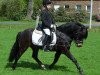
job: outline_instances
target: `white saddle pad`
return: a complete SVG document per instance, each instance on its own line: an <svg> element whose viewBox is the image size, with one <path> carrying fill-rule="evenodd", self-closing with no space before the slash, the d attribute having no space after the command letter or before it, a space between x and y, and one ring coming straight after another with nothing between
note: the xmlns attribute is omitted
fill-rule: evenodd
<svg viewBox="0 0 100 75"><path fill-rule="evenodd" d="M41 31L39 31L35 29L32 34L32 42L34 45L43 46L42 42L44 41L41 39L43 35L43 32ZM57 40L55 32L51 32L53 33L53 39L50 45L51 46L55 45Z"/></svg>

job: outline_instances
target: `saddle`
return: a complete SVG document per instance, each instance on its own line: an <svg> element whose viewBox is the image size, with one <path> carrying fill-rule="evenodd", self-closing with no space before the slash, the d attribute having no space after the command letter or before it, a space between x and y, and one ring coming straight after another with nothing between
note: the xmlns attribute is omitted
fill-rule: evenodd
<svg viewBox="0 0 100 75"><path fill-rule="evenodd" d="M43 45L45 38L45 34L43 32L42 26L43 25L39 24L38 25L35 29L32 34L32 42L34 45L43 46ZM50 37L51 35L50 44L49 46L54 46L55 45L57 40L55 32L51 32L51 33Z"/></svg>

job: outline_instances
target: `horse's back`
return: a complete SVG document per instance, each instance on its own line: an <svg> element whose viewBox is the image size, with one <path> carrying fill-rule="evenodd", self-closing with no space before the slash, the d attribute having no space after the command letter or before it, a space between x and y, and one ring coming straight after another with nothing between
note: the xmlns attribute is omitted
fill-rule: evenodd
<svg viewBox="0 0 100 75"><path fill-rule="evenodd" d="M25 29L25 30L21 32L21 34L27 36L31 35L34 29L32 28L28 28L30 29Z"/></svg>
<svg viewBox="0 0 100 75"><path fill-rule="evenodd" d="M28 28L30 29L25 29L25 30L20 32L20 41L21 45L22 43L27 44L31 43L32 39L32 33L34 29L32 28Z"/></svg>

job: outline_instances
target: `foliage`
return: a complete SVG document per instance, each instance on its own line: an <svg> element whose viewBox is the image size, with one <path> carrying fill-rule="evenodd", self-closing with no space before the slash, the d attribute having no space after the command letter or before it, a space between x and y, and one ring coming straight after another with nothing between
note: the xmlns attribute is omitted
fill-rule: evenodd
<svg viewBox="0 0 100 75"><path fill-rule="evenodd" d="M39 9L41 9L42 4L42 0L34 0L33 13L32 18L35 19L36 19L36 16L40 13Z"/></svg>
<svg viewBox="0 0 100 75"><path fill-rule="evenodd" d="M96 21L97 19L97 17L96 19L97 15L93 15L92 18L92 19Z"/></svg>
<svg viewBox="0 0 100 75"><path fill-rule="evenodd" d="M25 13L26 8L26 4L25 4L24 0L4 0L2 4L0 12L1 12L0 15L8 18L9 19L14 20L18 20L22 19L25 15L26 11Z"/></svg>
<svg viewBox="0 0 100 75"><path fill-rule="evenodd" d="M0 21L8 21L10 20L6 17L0 17Z"/></svg>
<svg viewBox="0 0 100 75"><path fill-rule="evenodd" d="M6 17L10 20L21 20L25 18L27 12L28 0L3 0L1 4L0 5L0 16L2 17ZM36 16L39 12L40 7L41 9L41 4L42 0L34 0L33 7L34 5L33 9L33 13L32 17L34 20Z"/></svg>
<svg viewBox="0 0 100 75"><path fill-rule="evenodd" d="M53 15L54 13L54 17L57 22L72 22L70 21L79 22L87 22L89 18L89 16L86 12L82 11L78 11L70 12L72 11L68 12L62 7L61 6L58 10L54 10Z"/></svg>
<svg viewBox="0 0 100 75"><path fill-rule="evenodd" d="M7 17L9 20L21 20L25 18L27 12L28 0L2 0L0 4L0 17L6 18L5 19L5 21ZM76 11L72 9L67 9L69 10L64 9L64 7L61 7L57 10L55 10L53 9L52 13L56 22L69 22L73 21L77 22L75 21L80 22L87 22L89 18L89 17L88 13L87 13L83 11ZM36 17L39 13L40 12L39 9L40 9L42 5L40 4L42 4L42 0L34 0L33 7L33 13L32 18L35 19L36 19ZM95 16L93 16L93 19L95 19Z"/></svg>
<svg viewBox="0 0 100 75"><path fill-rule="evenodd" d="M59 7L57 11L56 9L55 11L58 16L65 16L66 13L64 8L63 7Z"/></svg>

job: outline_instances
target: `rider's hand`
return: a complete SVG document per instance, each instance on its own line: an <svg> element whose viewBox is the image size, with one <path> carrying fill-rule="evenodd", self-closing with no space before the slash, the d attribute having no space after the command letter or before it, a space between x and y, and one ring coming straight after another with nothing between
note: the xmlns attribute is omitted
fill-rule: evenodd
<svg viewBox="0 0 100 75"><path fill-rule="evenodd" d="M51 28L55 27L53 26L55 25L51 24Z"/></svg>
<svg viewBox="0 0 100 75"><path fill-rule="evenodd" d="M56 26L52 24L51 25L51 31L55 32L56 30Z"/></svg>

